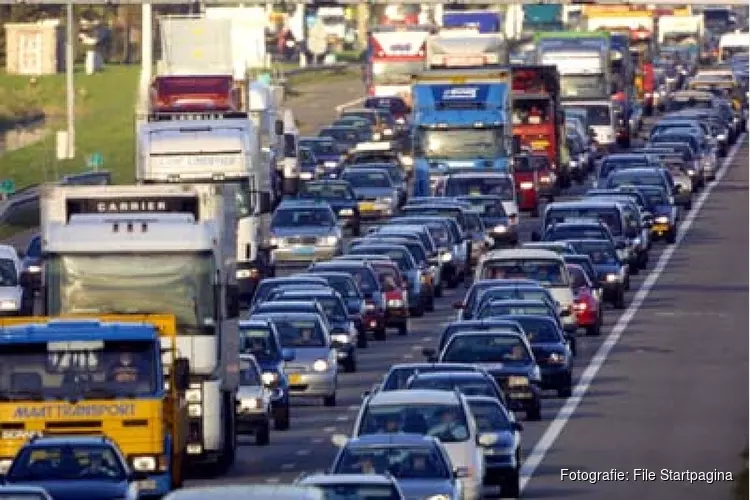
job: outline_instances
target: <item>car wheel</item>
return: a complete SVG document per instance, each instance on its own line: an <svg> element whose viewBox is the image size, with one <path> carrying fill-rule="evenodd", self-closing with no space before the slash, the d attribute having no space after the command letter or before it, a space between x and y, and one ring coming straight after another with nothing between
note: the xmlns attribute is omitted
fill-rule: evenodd
<svg viewBox="0 0 750 500"><path fill-rule="evenodd" d="M671 229L667 234L666 237L666 241L668 244L672 244L676 243L676 239L677 235L675 229Z"/></svg>
<svg viewBox="0 0 750 500"><path fill-rule="evenodd" d="M408 325L406 322L398 326L398 335L403 336L409 335L408 334Z"/></svg>
<svg viewBox="0 0 750 500"><path fill-rule="evenodd" d="M290 410L288 405L280 413L280 415L276 415L274 419L274 429L282 431L290 429Z"/></svg>
<svg viewBox="0 0 750 500"><path fill-rule="evenodd" d="M337 403L336 398L336 393L331 394L333 395L326 396L323 398L323 402L324 406L329 407L335 407Z"/></svg>
<svg viewBox="0 0 750 500"><path fill-rule="evenodd" d="M647 254L648 253L644 252L640 254L638 263L639 267L641 270L645 270L647 268L649 259Z"/></svg>
<svg viewBox="0 0 750 500"><path fill-rule="evenodd" d="M416 307L410 308L410 313L412 317L420 317L424 316L424 305L423 305L420 300L420 304Z"/></svg>
<svg viewBox="0 0 750 500"><path fill-rule="evenodd" d="M615 309L619 309L620 310L625 308L625 295L624 291L620 291L614 304Z"/></svg>
<svg viewBox="0 0 750 500"><path fill-rule="evenodd" d="M520 471L519 473L520 462L519 465L514 469L512 473L508 475L506 480L502 483L501 489L500 498L519 498L520 494Z"/></svg>
<svg viewBox="0 0 750 500"><path fill-rule="evenodd" d="M375 340L381 341L385 341L386 339L386 327L381 327L383 328L379 328L374 331L374 336Z"/></svg>
<svg viewBox="0 0 750 500"><path fill-rule="evenodd" d="M359 237L361 234L361 227L359 223L358 223L352 227L352 235L355 237Z"/></svg>
<svg viewBox="0 0 750 500"><path fill-rule="evenodd" d="M639 274L641 267L640 267L638 262L634 262L634 263L629 264L629 273L635 275Z"/></svg>
<svg viewBox="0 0 750 500"><path fill-rule="evenodd" d="M589 325L586 329L586 335L589 336L597 336L601 335L601 320L599 317L594 325Z"/></svg>
<svg viewBox="0 0 750 500"><path fill-rule="evenodd" d="M691 210L692 208L692 199L691 199L684 205L684 209L687 211Z"/></svg>
<svg viewBox="0 0 750 500"><path fill-rule="evenodd" d="M366 349L368 346L368 341L367 336L365 332L358 332L357 343L357 348L360 349Z"/></svg>
<svg viewBox="0 0 750 500"><path fill-rule="evenodd" d="M565 387L558 389L557 393L559 398L569 398L572 394L572 383L569 379Z"/></svg>
<svg viewBox="0 0 750 500"><path fill-rule="evenodd" d="M526 411L526 416L527 420L532 421L537 421L541 420L541 404L537 401L534 405Z"/></svg>
<svg viewBox="0 0 750 500"><path fill-rule="evenodd" d="M256 445L261 446L265 446L269 445L270 441L270 424L267 420L267 422L257 430L256 437Z"/></svg>

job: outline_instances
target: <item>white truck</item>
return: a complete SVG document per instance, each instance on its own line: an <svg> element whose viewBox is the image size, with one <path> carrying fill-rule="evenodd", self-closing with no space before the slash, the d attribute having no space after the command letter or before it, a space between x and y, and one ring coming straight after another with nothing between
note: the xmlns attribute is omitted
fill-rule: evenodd
<svg viewBox="0 0 750 500"><path fill-rule="evenodd" d="M347 25L344 7L338 6L317 7L317 17L322 24L324 28L328 44L335 51L339 52L344 49L344 44L347 32Z"/></svg>
<svg viewBox="0 0 750 500"><path fill-rule="evenodd" d="M448 30L428 37L427 44L426 67L430 69L447 68L474 68L508 63L508 48L505 36L500 33L480 33L467 30L458 30L454 31Z"/></svg>
<svg viewBox="0 0 750 500"><path fill-rule="evenodd" d="M239 310L232 262L235 249L234 227L226 223L223 185L165 185L71 186L49 185L43 187L40 196L42 250L43 254L42 291L44 314L50 316L73 314L168 314L177 316L177 345L180 356L190 359L191 382L185 398L197 409L190 412L186 448L189 462L222 474L234 462L236 450L235 409L239 367L236 320Z"/></svg>
<svg viewBox="0 0 750 500"><path fill-rule="evenodd" d="M659 17L658 24L658 41L660 45L676 45L686 43L692 43L699 47L702 42L705 30L704 31L703 15L665 15Z"/></svg>

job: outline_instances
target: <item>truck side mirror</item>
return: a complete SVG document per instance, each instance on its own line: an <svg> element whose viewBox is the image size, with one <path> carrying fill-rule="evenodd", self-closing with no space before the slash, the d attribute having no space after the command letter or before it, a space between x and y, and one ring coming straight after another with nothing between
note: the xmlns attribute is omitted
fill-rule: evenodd
<svg viewBox="0 0 750 500"><path fill-rule="evenodd" d="M284 133L284 122L281 120L276 120L275 123L275 134L278 135L283 135Z"/></svg>
<svg viewBox="0 0 750 500"><path fill-rule="evenodd" d="M174 372L173 376L176 390L179 392L184 392L189 388L190 380L190 363L188 358L177 358L174 362Z"/></svg>

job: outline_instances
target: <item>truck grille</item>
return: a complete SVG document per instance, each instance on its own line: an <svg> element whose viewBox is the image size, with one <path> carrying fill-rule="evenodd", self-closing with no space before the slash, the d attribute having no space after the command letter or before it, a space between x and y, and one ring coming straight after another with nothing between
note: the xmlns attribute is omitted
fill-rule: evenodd
<svg viewBox="0 0 750 500"><path fill-rule="evenodd" d="M102 421L66 421L62 422L46 422L44 433L50 435L97 435L102 433Z"/></svg>

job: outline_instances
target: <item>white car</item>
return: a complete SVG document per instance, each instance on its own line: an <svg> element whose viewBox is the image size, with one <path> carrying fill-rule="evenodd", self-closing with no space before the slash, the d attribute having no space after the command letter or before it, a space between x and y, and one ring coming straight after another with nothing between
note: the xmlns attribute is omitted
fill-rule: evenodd
<svg viewBox="0 0 750 500"><path fill-rule="evenodd" d="M24 288L21 283L22 270L22 264L15 249L11 246L7 245L0 245L0 316L32 315L32 300L25 292Z"/></svg>
<svg viewBox="0 0 750 500"><path fill-rule="evenodd" d="M474 419L464 396L458 391L449 391L414 389L377 392L367 397L362 404L352 433L353 437L371 434L379 434L391 432L403 432L433 436L439 439L444 446L452 463L457 478L461 481L465 500L473 500L481 498L485 469L484 448L493 446L499 438L498 434L491 433L479 435ZM334 436L335 442L346 441L346 436Z"/></svg>

